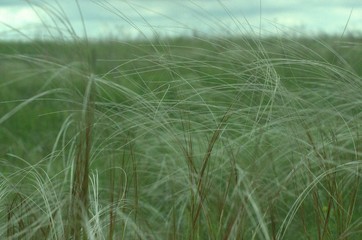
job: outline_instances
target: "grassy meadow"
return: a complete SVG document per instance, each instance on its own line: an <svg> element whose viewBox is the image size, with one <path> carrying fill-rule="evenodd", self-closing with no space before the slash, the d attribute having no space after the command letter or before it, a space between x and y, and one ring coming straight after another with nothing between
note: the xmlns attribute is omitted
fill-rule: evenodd
<svg viewBox="0 0 362 240"><path fill-rule="evenodd" d="M360 171L362 148L362 81L361 38L326 36L304 38L264 37L204 38L195 36L188 38L156 39L152 41L60 41L0 42L0 235L2 239L279 239L360 239L362 232L362 195L360 183Z"/></svg>

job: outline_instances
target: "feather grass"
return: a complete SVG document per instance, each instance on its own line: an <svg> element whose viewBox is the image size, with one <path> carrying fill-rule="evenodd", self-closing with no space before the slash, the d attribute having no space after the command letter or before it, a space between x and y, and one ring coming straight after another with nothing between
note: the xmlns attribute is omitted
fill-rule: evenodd
<svg viewBox="0 0 362 240"><path fill-rule="evenodd" d="M1 86L0 132L8 143L2 146L0 182L0 235L8 239L287 239L294 237L302 239L358 239L361 231L360 185L361 127L360 99L361 75L349 56L344 56L333 38L323 40L309 39L239 37L158 39L150 42L96 42L79 40L62 10L50 8L54 23L59 31L64 28L75 42L40 42L14 46L20 52L1 54L1 59L11 60L15 67L22 66L20 70L9 69ZM35 145L48 146L37 154L31 154ZM30 89L28 98L21 96L25 87ZM120 17L125 17L120 11L113 9ZM21 53L21 47L26 48L28 53ZM27 132L28 140L20 139Z"/></svg>

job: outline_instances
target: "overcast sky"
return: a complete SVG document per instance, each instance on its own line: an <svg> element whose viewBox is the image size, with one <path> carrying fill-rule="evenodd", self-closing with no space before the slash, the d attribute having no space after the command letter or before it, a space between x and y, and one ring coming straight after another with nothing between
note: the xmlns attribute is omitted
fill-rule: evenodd
<svg viewBox="0 0 362 240"><path fill-rule="evenodd" d="M0 0L0 39L51 38L63 37L67 38L77 36L82 37L86 35L90 38L105 38L109 37L126 38L149 37L156 35L167 36L186 34L263 34L304 34L329 33L341 35L347 23L346 33L357 32L362 32L362 0L356 0L244 0L144 0L78 0L78 2L74 0Z"/></svg>

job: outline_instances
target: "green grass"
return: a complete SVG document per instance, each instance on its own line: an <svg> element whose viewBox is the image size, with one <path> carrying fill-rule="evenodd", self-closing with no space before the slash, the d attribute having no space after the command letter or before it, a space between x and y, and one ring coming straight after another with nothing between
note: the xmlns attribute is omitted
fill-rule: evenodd
<svg viewBox="0 0 362 240"><path fill-rule="evenodd" d="M178 38L155 41L121 42L113 41L87 42L35 41L27 43L1 42L0 68L2 75L0 86L0 210L0 236L6 239L359 239L362 229L362 218L360 177L361 149L361 46L357 37L324 37L320 39L271 37L259 39L251 37L225 38Z"/></svg>

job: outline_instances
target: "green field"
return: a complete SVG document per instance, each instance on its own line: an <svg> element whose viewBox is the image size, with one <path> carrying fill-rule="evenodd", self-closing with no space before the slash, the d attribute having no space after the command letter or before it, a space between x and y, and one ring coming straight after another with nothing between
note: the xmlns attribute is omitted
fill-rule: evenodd
<svg viewBox="0 0 362 240"><path fill-rule="evenodd" d="M180 38L133 42L109 41L90 42L82 41L63 41L0 42L0 235L2 239L299 239L360 239L362 232L362 216L360 176L362 133L362 46L360 37L345 37L322 36L311 38L255 37L215 38Z"/></svg>

